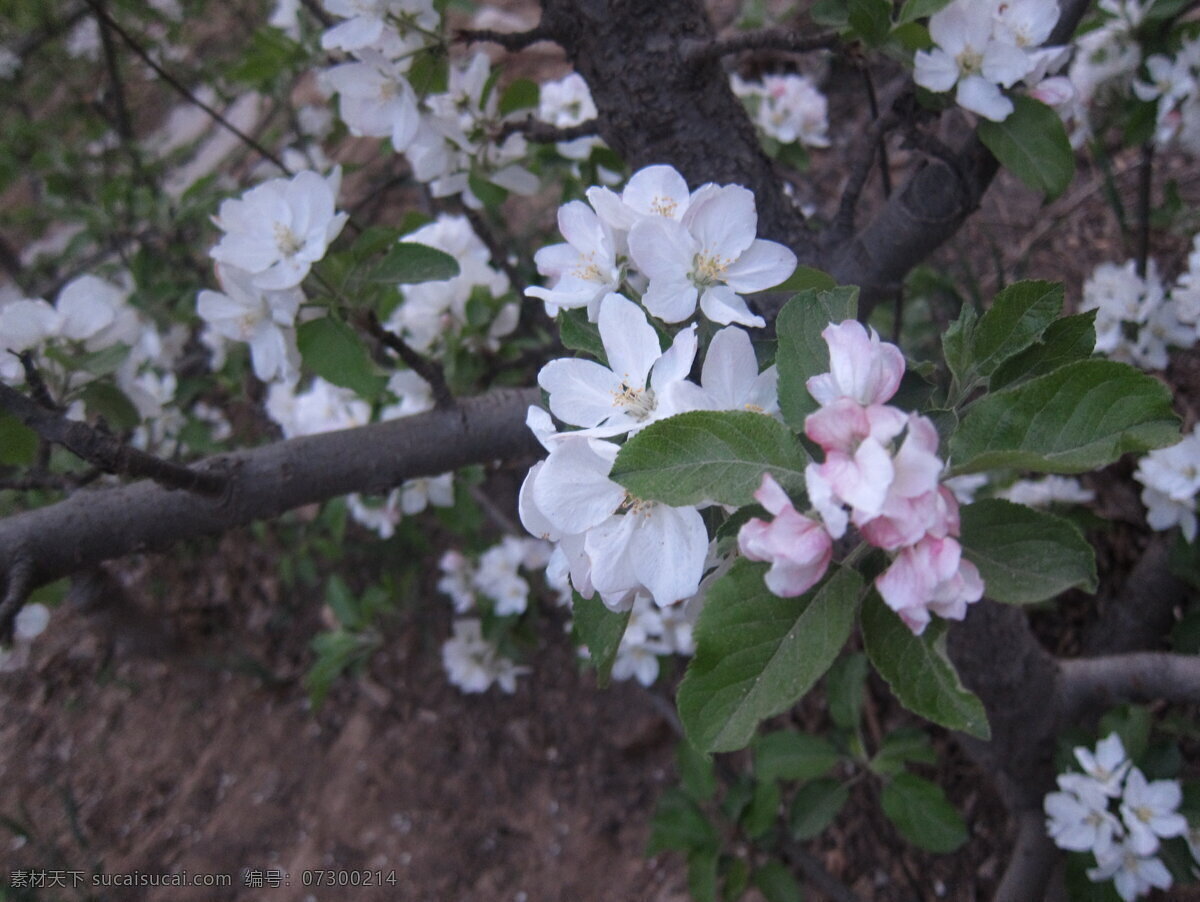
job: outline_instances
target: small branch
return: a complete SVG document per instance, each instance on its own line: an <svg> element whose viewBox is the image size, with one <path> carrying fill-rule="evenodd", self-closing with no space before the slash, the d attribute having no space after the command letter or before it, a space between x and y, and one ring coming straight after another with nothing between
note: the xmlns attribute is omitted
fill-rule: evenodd
<svg viewBox="0 0 1200 902"><path fill-rule="evenodd" d="M294 174L277 156L252 137L227 120L222 114L200 99L195 94L155 61L144 48L105 11L100 4L100 0L85 0L100 19L119 36L142 61L180 95L203 111L218 124L231 133L265 159L277 166L284 174L290 176Z"/></svg>
<svg viewBox="0 0 1200 902"><path fill-rule="evenodd" d="M584 137L591 137L597 135L599 126L596 120L592 119L571 127L557 127L541 121L530 114L525 119L509 120L503 124L496 136L496 143L502 143L511 135L519 133L531 141L538 143L554 143L562 141L569 141Z"/></svg>
<svg viewBox="0 0 1200 902"><path fill-rule="evenodd" d="M1200 657L1162 652L1141 652L1130 654L1066 660L1060 662L1061 677L1059 694L1061 715L1066 722L1072 721L1082 712L1093 707L1107 707L1125 702L1141 703L1159 699L1175 703L1192 703L1200 701Z"/></svg>
<svg viewBox="0 0 1200 902"><path fill-rule="evenodd" d="M874 120L868 128L868 132L860 146L861 152L852 163L849 175L831 230L833 236L847 236L853 231L857 206L885 134L899 123L900 117L892 110L885 115Z"/></svg>
<svg viewBox="0 0 1200 902"><path fill-rule="evenodd" d="M1025 809L1015 816L1017 823L1017 836L1008 864L992 902L1025 902L1036 899L1042 899L1054 865L1059 855L1058 850L1046 833L1045 816L1040 809Z"/></svg>
<svg viewBox="0 0 1200 902"><path fill-rule="evenodd" d="M68 492L94 481L103 471L96 468L91 468L79 474L40 472L30 473L17 478L0 477L0 490L20 491L49 490Z"/></svg>
<svg viewBox="0 0 1200 902"><path fill-rule="evenodd" d="M497 44L510 52L520 51L540 41L553 41L552 37L539 25L531 29L523 32L503 32L487 29L461 29L456 32L455 40L464 43L488 42Z"/></svg>
<svg viewBox="0 0 1200 902"><path fill-rule="evenodd" d="M882 134L877 142L880 164L880 172L884 199L890 197L892 189L890 166L885 138ZM861 70L868 101L870 114L873 121L877 121L879 117L879 107L877 95L869 67L864 64Z"/></svg>
<svg viewBox="0 0 1200 902"><path fill-rule="evenodd" d="M367 311L364 315L354 318L359 322L366 332L397 354L406 365L428 383L431 387L437 409L448 409L453 407L455 402L446 380L442 367L417 352L398 335L384 328L373 311Z"/></svg>
<svg viewBox="0 0 1200 902"><path fill-rule="evenodd" d="M461 212L467 219L473 230L488 249L493 264L501 269L508 277L511 289L520 297L524 297L524 279L509 258L509 254L481 213L461 204Z"/></svg>
<svg viewBox="0 0 1200 902"><path fill-rule="evenodd" d="M26 381L33 397L37 404L49 411L60 411L61 407L55 402L46 385L35 363L31 352L25 351L16 354L22 365Z"/></svg>
<svg viewBox="0 0 1200 902"><path fill-rule="evenodd" d="M0 604L0 641L9 641L12 636L13 624L33 587L33 563L29 556L18 550L12 563L9 567L4 581L5 591Z"/></svg>
<svg viewBox="0 0 1200 902"><path fill-rule="evenodd" d="M131 476L135 478L147 477L163 486L212 496L222 494L227 484L227 476L218 472L197 470L163 460L128 446L115 437L103 433L88 424L69 420L55 410L39 405L11 387L0 383L0 406L36 432L45 441L61 445L82 459L106 472Z"/></svg>
<svg viewBox="0 0 1200 902"><path fill-rule="evenodd" d="M798 32L779 28L765 28L731 35L707 41L689 40L684 42L681 49L683 58L690 64L698 64L738 52L756 50L771 50L795 53L805 53L817 50L838 48L842 41L836 32L825 32L814 35L804 35Z"/></svg>
<svg viewBox="0 0 1200 902"><path fill-rule="evenodd" d="M1154 141L1148 141L1142 146L1139 170L1137 209L1137 223L1138 227L1136 257L1136 272L1142 279L1146 276L1149 252L1150 234L1151 202L1153 175Z"/></svg>

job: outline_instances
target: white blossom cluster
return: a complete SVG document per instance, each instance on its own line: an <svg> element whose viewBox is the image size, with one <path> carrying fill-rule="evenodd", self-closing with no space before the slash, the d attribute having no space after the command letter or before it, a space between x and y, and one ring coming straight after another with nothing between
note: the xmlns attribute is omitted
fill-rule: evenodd
<svg viewBox="0 0 1200 902"><path fill-rule="evenodd" d="M130 439L135 447L172 455L186 418L174 405L177 383L173 369L182 352L187 332L181 327L163 333L128 301L133 287L126 274L117 283L87 273L68 282L60 291L53 306L41 298L12 298L0 301L0 380L17 387L25 382L23 366L13 352L31 352L37 368L56 400L66 404L68 417L80 420L84 414L79 392L102 375L111 375L117 387L134 406L141 422ZM199 412L213 424L217 437L227 433L228 423L208 407ZM104 351L116 355L104 363Z"/></svg>
<svg viewBox="0 0 1200 902"><path fill-rule="evenodd" d="M634 679L643 686L651 686L658 677L660 670L660 657L673 654L691 656L695 650L692 632L693 624L691 618L695 605L676 605L666 608L658 608L647 595L638 595L634 600L627 625L612 666L611 677L619 681Z"/></svg>
<svg viewBox="0 0 1200 902"><path fill-rule="evenodd" d="M571 73L561 79L542 83L539 92L538 119L557 128L564 129L577 126L594 119L598 114L587 83L578 73ZM595 136L584 136L567 141L556 142L555 148L560 155L572 161L580 161L588 159L595 148L602 145L602 140Z"/></svg>
<svg viewBox="0 0 1200 902"><path fill-rule="evenodd" d="M1146 894L1153 888L1166 889L1173 883L1169 872L1157 855L1161 839L1185 835L1189 829L1186 819L1177 812L1183 796L1179 782L1172 780L1148 781L1143 773L1127 758L1120 736L1114 733L1099 742L1094 751L1082 746L1073 750L1083 773L1068 773L1057 776L1059 791L1048 794L1044 801L1048 834L1061 849L1093 853L1098 865L1087 872L1093 882L1112 880L1117 893L1127 902Z"/></svg>
<svg viewBox="0 0 1200 902"><path fill-rule="evenodd" d="M485 692L495 683L505 692L511 694L515 692L517 676L529 672L529 668L516 665L512 660L501 655L495 644L482 635L481 620L474 618L464 618L454 621L452 638L443 643L442 650L443 666L451 683L467 694L476 694Z"/></svg>
<svg viewBox="0 0 1200 902"><path fill-rule="evenodd" d="M0 646L0 672L11 672L23 668L29 661L29 648L32 642L46 630L51 616L49 609L41 603L31 603L23 606L14 619L13 628L13 640L10 646Z"/></svg>
<svg viewBox="0 0 1200 902"><path fill-rule="evenodd" d="M1049 75L1067 62L1066 48L1041 46L1049 37L1059 17L1058 0L954 0L929 18L929 32L935 46L930 50L916 52L914 78L919 86L935 92L955 91L956 102L962 107L992 121L1004 121L1015 107L1001 89L1011 89L1019 82L1061 102L1074 95L1065 79L1051 81Z"/></svg>
<svg viewBox="0 0 1200 902"><path fill-rule="evenodd" d="M1173 287L1168 288L1159 277L1155 263L1149 260L1145 277L1137 274L1135 262L1131 260L1122 265L1106 262L1099 265L1084 284L1080 311L1096 310L1096 351L1114 359L1150 370L1164 370L1168 363L1168 349L1172 347L1188 349L1200 339L1200 234L1194 238L1187 270L1182 273Z"/></svg>
<svg viewBox="0 0 1200 902"><path fill-rule="evenodd" d="M828 104L826 98L810 77L800 74L766 74L760 82L747 81L734 74L731 80L732 91L749 107L754 123L763 134L784 144L799 143L809 147L826 148L830 143L828 135Z"/></svg>
<svg viewBox="0 0 1200 902"><path fill-rule="evenodd" d="M1175 141L1192 154L1200 153L1200 39L1184 40L1175 56L1170 57L1156 53L1145 60L1149 81L1135 80L1132 86L1134 92L1142 101L1157 102L1157 128L1155 137L1158 144L1165 145Z"/></svg>
<svg viewBox="0 0 1200 902"><path fill-rule="evenodd" d="M468 303L479 290L492 302L510 290L509 277L490 265L490 252L473 230L466 217L441 214L436 220L404 236L399 240L422 244L445 252L457 260L461 273L452 279L399 286L405 299L393 312L385 326L402 337L417 351L423 353L438 352L445 336L451 333L461 333L468 322ZM519 305L510 301L497 308L480 345L481 349L496 350L502 338L515 330L519 319Z"/></svg>
<svg viewBox="0 0 1200 902"><path fill-rule="evenodd" d="M1134 476L1144 486L1140 497L1147 508L1147 521L1152 529L1163 531L1178 525L1188 542L1195 541L1197 530L1197 495L1200 491L1200 424L1176 445L1150 452L1140 460Z"/></svg>

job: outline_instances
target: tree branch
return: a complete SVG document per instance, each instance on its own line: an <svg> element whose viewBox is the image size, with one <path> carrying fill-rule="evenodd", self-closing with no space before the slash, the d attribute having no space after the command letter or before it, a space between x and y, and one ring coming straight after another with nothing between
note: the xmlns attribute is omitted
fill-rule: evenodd
<svg viewBox="0 0 1200 902"><path fill-rule="evenodd" d="M1032 900L1042 899L1049 878L1060 853L1047 834L1044 813L1040 808L1022 810L1015 818L1017 825L1017 837L1007 866L992 902L1028 902Z"/></svg>
<svg viewBox="0 0 1200 902"><path fill-rule="evenodd" d="M251 521L277 516L290 509L357 491L382 493L410 478L435 475L467 465L537 456L541 448L524 424L527 407L539 401L538 389L502 389L460 402L454 407L354 429L292 439L243 452L211 458L195 466L201 472L218 469L230 475L230 485L220 499L169 490L145 481L119 487L77 492L60 503L0 519L0 572L6 573L11 587L14 564L23 559L30 561L30 589L107 560L134 553L161 551L181 541L221 533Z"/></svg>
<svg viewBox="0 0 1200 902"><path fill-rule="evenodd" d="M1107 707L1126 702L1144 702L1162 700L1174 703L1194 703L1200 700L1200 657L1162 652L1141 652L1130 654L1066 660L1060 663L1059 709L1065 722L1073 720L1081 713L1095 707Z"/></svg>
<svg viewBox="0 0 1200 902"><path fill-rule="evenodd" d="M522 119L505 121L496 137L497 143L502 143L513 134L520 133L529 140L539 143L553 143L573 140L584 137L591 137L598 134L598 123L594 120L588 120L577 125L569 127L559 127L540 121L531 114Z"/></svg>
<svg viewBox="0 0 1200 902"><path fill-rule="evenodd" d="M519 51L541 41L554 41L553 37L540 25L523 32L503 32L487 29L460 29L456 34L456 40L465 43L489 42L497 44L510 52Z"/></svg>
<svg viewBox="0 0 1200 902"><path fill-rule="evenodd" d="M448 409L454 405L454 399L446 380L442 367L437 363L425 357L416 351L398 335L383 327L373 310L368 310L360 317L355 317L365 331L399 356L408 368L415 372L430 385L436 406L440 409Z"/></svg>

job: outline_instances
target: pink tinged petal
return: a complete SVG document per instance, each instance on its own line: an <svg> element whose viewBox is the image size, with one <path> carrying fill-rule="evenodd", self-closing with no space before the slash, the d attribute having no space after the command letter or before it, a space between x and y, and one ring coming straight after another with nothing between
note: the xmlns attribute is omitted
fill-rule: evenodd
<svg viewBox="0 0 1200 902"><path fill-rule="evenodd" d="M796 513L789 505L769 526L759 520L751 520L739 533L739 546L745 556L752 560L769 561L773 564L764 581L772 593L782 597L794 597L802 594L818 582L824 574L832 557L832 539L820 524Z"/></svg>
<svg viewBox="0 0 1200 902"><path fill-rule="evenodd" d="M932 422L927 418L912 413L908 421L908 432L893 462L895 473L891 491L900 497L911 498L935 492L944 465L936 454L938 443L938 434Z"/></svg>
<svg viewBox="0 0 1200 902"><path fill-rule="evenodd" d="M787 510L795 511L790 498L770 473L764 472L760 486L754 493L753 497L770 513L777 516Z"/></svg>
<svg viewBox="0 0 1200 902"><path fill-rule="evenodd" d="M607 477L619 448L607 442L594 442L580 438L563 438L551 453L534 487L534 501L549 521L564 533L581 533L602 522L615 512L625 498L625 490Z"/></svg>
<svg viewBox="0 0 1200 902"><path fill-rule="evenodd" d="M875 579L875 585L885 603L900 615L915 636L922 633L930 618L924 606L933 587L925 555L921 551L919 545L902 551L887 570Z"/></svg>
<svg viewBox="0 0 1200 902"><path fill-rule="evenodd" d="M737 292L751 293L771 288L787 280L795 270L797 259L794 253L783 245L772 241L757 239L725 270L724 281Z"/></svg>
<svg viewBox="0 0 1200 902"><path fill-rule="evenodd" d="M659 392L671 384L683 381L689 373L693 364L698 344L696 333L696 326L692 325L677 333L670 348L653 364L649 383Z"/></svg>
<svg viewBox="0 0 1200 902"><path fill-rule="evenodd" d="M844 535L849 522L849 517L840 500L835 495L828 479L824 476L820 465L811 462L805 469L806 489L810 502L819 513L831 537L838 540Z"/></svg>
<svg viewBox="0 0 1200 902"><path fill-rule="evenodd" d="M1004 121L1013 111L1014 107L1012 101L1003 95L996 84L978 75L971 75L959 82L956 97L957 103L964 108L992 121Z"/></svg>
<svg viewBox="0 0 1200 902"><path fill-rule="evenodd" d="M953 88L958 79L959 69L955 59L939 47L928 52L918 51L915 57L914 80L919 86L935 92L946 92Z"/></svg>
<svg viewBox="0 0 1200 902"><path fill-rule="evenodd" d="M687 279L671 280L660 278L652 281L641 299L648 312L667 323L683 322L695 313L698 292L695 286Z"/></svg>
<svg viewBox="0 0 1200 902"><path fill-rule="evenodd" d="M696 594L703 571L709 543L702 515L693 507L677 508L655 503L643 512L626 515L639 518L636 541L630 550L639 582L649 590L656 604L662 608Z"/></svg>
<svg viewBox="0 0 1200 902"><path fill-rule="evenodd" d="M716 285L706 288L700 300L700 306L705 316L712 321L724 325L732 323L758 328L765 328L765 320L751 312L743 299L731 288L725 285Z"/></svg>
<svg viewBox="0 0 1200 902"><path fill-rule="evenodd" d="M578 359L557 359L546 364L539 373L538 383L549 395L550 410L561 421L575 426L588 427L596 426L620 411L613 400L621 391L621 379L608 369L593 361Z"/></svg>
<svg viewBox="0 0 1200 902"><path fill-rule="evenodd" d="M873 329L869 332L855 320L847 320L837 324L831 324L821 333L829 348L830 373L810 378L806 384L809 391L819 403L825 404L837 397L850 397L865 405L882 404L891 398L899 386L905 367L903 355L895 345L881 342Z"/></svg>
<svg viewBox="0 0 1200 902"><path fill-rule="evenodd" d="M806 436L828 453L835 451L851 453L858 444L870 434L870 424L865 408L851 398L842 397L824 405L805 419L804 428Z"/></svg>
<svg viewBox="0 0 1200 902"><path fill-rule="evenodd" d="M683 223L698 242L701 252L708 256L719 257L728 260L735 260L745 252L755 240L757 228L757 217L753 192L737 184L721 186L705 186L696 192L683 219Z"/></svg>
<svg viewBox="0 0 1200 902"><path fill-rule="evenodd" d="M637 305L616 293L606 296L601 302L598 324L600 334L611 369L618 382L624 381L630 388L644 388L651 368L662 354L657 334Z"/></svg>
<svg viewBox="0 0 1200 902"><path fill-rule="evenodd" d="M872 517L880 513L893 476L892 456L875 441L868 439L861 443L852 457L842 452L831 452L820 466L821 473L828 481L835 495L853 508L861 517Z"/></svg>

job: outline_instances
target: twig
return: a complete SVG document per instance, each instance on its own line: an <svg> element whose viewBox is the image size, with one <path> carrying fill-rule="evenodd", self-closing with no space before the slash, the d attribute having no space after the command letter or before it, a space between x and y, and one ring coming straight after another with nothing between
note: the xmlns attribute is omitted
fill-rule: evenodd
<svg viewBox="0 0 1200 902"><path fill-rule="evenodd" d="M459 29L455 35L455 40L465 43L489 42L497 44L510 52L520 51L540 41L553 41L552 37L540 25L523 32L501 32L489 29Z"/></svg>
<svg viewBox="0 0 1200 902"><path fill-rule="evenodd" d="M1026 809L1016 815L1017 827L1017 837L1007 866L992 902L1024 902L1042 898L1053 866L1058 856L1058 851L1047 835L1044 815L1040 810Z"/></svg>
<svg viewBox="0 0 1200 902"><path fill-rule="evenodd" d="M882 134L877 142L880 162L880 172L884 199L890 197L892 190L891 174L886 142ZM873 80L868 66L864 65L861 70L868 100L870 114L873 121L879 120L879 109L878 100Z"/></svg>
<svg viewBox="0 0 1200 902"><path fill-rule="evenodd" d="M577 125L568 127L557 127L541 121L530 114L525 119L505 121L496 136L497 143L501 143L513 134L520 133L529 140L539 143L553 143L598 135L598 120L591 119Z"/></svg>
<svg viewBox="0 0 1200 902"><path fill-rule="evenodd" d="M102 8L99 0L85 0L100 19L119 35L135 54L174 90L261 156L278 167L284 174L290 176L294 174L276 155L225 118L222 114L200 99L195 94L155 61L143 47L109 15Z"/></svg>
<svg viewBox="0 0 1200 902"><path fill-rule="evenodd" d="M499 267L507 275L512 290L520 296L524 296L524 280L514 264L509 260L509 254L497 238L490 226L481 213L461 204L461 212L467 219L475 233L483 242L488 249L493 264Z"/></svg>
<svg viewBox="0 0 1200 902"><path fill-rule="evenodd" d="M365 331L397 354L406 365L430 385L437 409L446 409L453 407L455 402L446 380L441 366L418 353L398 335L384 328L373 311L366 311L363 315L355 317L356 321L360 322Z"/></svg>
<svg viewBox="0 0 1200 902"><path fill-rule="evenodd" d="M502 531L511 535L524 535L524 530L506 513L499 506L480 486L472 485L469 490L471 497Z"/></svg>
<svg viewBox="0 0 1200 902"><path fill-rule="evenodd" d="M82 459L109 473L149 478L168 488L182 489L206 495L221 495L228 482L227 477L221 472L197 470L163 460L128 446L115 437L101 432L88 424L69 420L57 411L38 404L6 385L0 383L0 406L36 432L45 441L61 445Z"/></svg>
<svg viewBox="0 0 1200 902"><path fill-rule="evenodd" d="M96 468L90 468L80 474L41 472L30 473L18 478L0 477L0 490L25 491L44 489L63 491L73 490L94 481L103 471Z"/></svg>
<svg viewBox="0 0 1200 902"><path fill-rule="evenodd" d="M850 172L831 231L834 236L847 236L853 231L857 205L868 178L884 134L899 123L900 119L897 113L890 111L885 115L874 120L868 128L868 132L860 146L861 154L853 161Z"/></svg>
<svg viewBox="0 0 1200 902"><path fill-rule="evenodd" d="M1151 200L1153 177L1154 141L1148 141L1142 145L1139 169L1137 219L1138 228L1136 258L1136 272L1141 278L1145 278L1147 270L1150 236Z"/></svg>
<svg viewBox="0 0 1200 902"><path fill-rule="evenodd" d="M804 53L824 49L834 49L840 45L841 39L836 32L825 32L812 35L804 35L799 32L777 28L764 28L706 41L689 40L683 43L681 50L683 58L690 64L698 64L726 55L749 50L773 50L794 53Z"/></svg>
<svg viewBox="0 0 1200 902"><path fill-rule="evenodd" d="M1176 703L1193 703L1200 700L1200 657L1162 652L1141 652L1129 654L1065 660L1060 663L1059 713L1065 722L1069 722L1089 708L1102 705L1108 707L1123 702L1145 702L1159 699Z"/></svg>
<svg viewBox="0 0 1200 902"><path fill-rule="evenodd" d="M55 402L46 385L33 359L32 353L28 351L17 353L9 351L15 354L21 362L27 384L36 403L47 410L52 411L60 411L61 407Z"/></svg>
<svg viewBox="0 0 1200 902"><path fill-rule="evenodd" d="M3 598L0 602L0 639L7 640L11 638L13 624L17 615L23 606L32 588L33 562L29 556L18 550L4 580L5 590Z"/></svg>

